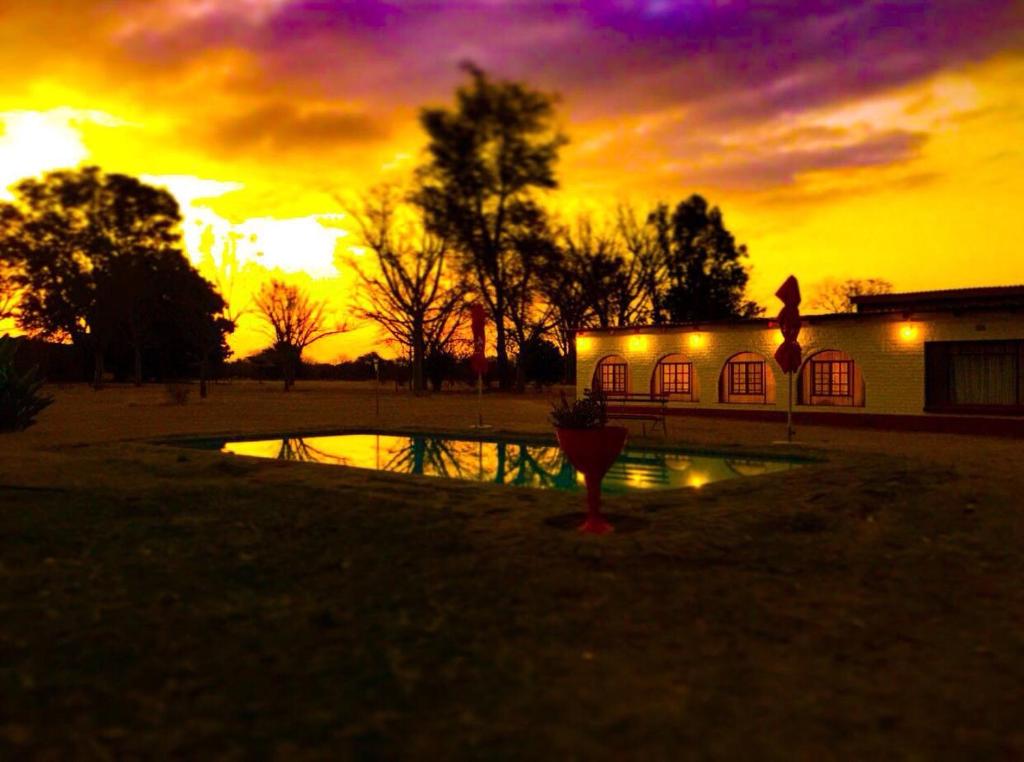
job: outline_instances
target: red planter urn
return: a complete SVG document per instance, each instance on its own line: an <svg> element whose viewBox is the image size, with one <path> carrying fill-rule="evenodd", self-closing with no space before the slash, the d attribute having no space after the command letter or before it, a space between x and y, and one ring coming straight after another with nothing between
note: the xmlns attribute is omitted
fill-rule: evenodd
<svg viewBox="0 0 1024 762"><path fill-rule="evenodd" d="M587 493L587 517L578 530L583 533L604 534L613 531L612 526L600 513L601 489L601 481L617 458L624 446L628 432L625 427L606 426L601 428L580 429L556 428L556 434L559 445L571 464L580 472L584 474Z"/></svg>

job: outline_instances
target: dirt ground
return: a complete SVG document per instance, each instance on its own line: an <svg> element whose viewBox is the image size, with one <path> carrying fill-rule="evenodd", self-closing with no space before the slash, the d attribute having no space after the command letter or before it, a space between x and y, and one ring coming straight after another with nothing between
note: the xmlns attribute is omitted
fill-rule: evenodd
<svg viewBox="0 0 1024 762"><path fill-rule="evenodd" d="M806 427L798 431L799 449L824 461L787 472L688 489L616 497L607 509L643 523L638 531L593 539L553 528L545 520L577 510L579 496L307 464L257 460L154 444L155 438L191 434L266 434L361 427L466 430L477 414L473 395L452 393L419 398L383 389L378 416L372 389L348 384L302 384L285 396L276 384L217 384L208 400L171 405L163 388L55 388L56 402L28 432L0 435L0 758L287 758L852 759L1024 759L1024 443L1014 440ZM743 452L780 452L778 425L680 418L669 422L668 442ZM499 430L548 434L549 395L487 396L484 417Z"/></svg>

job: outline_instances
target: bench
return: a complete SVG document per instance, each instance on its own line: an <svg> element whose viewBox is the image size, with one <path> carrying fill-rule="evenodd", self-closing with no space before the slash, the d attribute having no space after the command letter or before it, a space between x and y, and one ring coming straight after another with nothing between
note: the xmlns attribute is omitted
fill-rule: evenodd
<svg viewBox="0 0 1024 762"><path fill-rule="evenodd" d="M664 436L667 432L666 413L668 406L668 397L641 393L606 393L605 398L608 404L607 416L609 420L640 421L642 425L642 435L646 437L646 424L652 423L652 432L660 425ZM644 410L615 409L616 404L623 408L630 406L644 406Z"/></svg>

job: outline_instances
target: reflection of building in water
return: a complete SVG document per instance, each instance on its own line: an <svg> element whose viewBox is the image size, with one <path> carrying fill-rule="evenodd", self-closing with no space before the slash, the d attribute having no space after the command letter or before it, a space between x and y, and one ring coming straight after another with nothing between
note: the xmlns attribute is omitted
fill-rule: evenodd
<svg viewBox="0 0 1024 762"><path fill-rule="evenodd" d="M375 470L548 489L579 491L584 483L583 476L575 471L558 447L510 441L501 442L451 439L424 435L345 434L336 436L300 437L248 442L226 443L221 450L235 454L283 460L323 463ZM763 474L792 467L789 462L703 456L627 448L608 472L603 483L605 490L611 493L640 490L699 487L718 480Z"/></svg>
<svg viewBox="0 0 1024 762"><path fill-rule="evenodd" d="M769 465L763 461L732 459L724 460L725 465L733 471L737 476L757 476L769 472Z"/></svg>

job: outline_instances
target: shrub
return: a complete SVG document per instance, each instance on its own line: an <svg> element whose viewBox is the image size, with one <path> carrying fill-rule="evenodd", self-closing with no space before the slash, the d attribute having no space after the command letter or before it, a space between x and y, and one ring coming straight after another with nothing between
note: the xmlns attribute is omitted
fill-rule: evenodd
<svg viewBox="0 0 1024 762"><path fill-rule="evenodd" d="M607 409L604 394L587 392L583 398L569 402L564 392L560 393L560 401L553 406L550 416L552 422L557 428L574 429L591 429L603 427L607 422Z"/></svg>
<svg viewBox="0 0 1024 762"><path fill-rule="evenodd" d="M165 389L166 395L169 403L176 405L185 405L188 401L191 390L189 384L180 382L167 383Z"/></svg>
<svg viewBox="0 0 1024 762"><path fill-rule="evenodd" d="M563 377L564 359L558 348L550 341L543 339L534 339L526 344L516 361L522 363L525 380L540 388L558 383Z"/></svg>
<svg viewBox="0 0 1024 762"><path fill-rule="evenodd" d="M26 429L34 423L36 416L53 402L53 398L39 393L43 383L38 377L36 367L20 373L15 366L14 357L17 350L17 341L9 336L0 337L0 431L17 431Z"/></svg>

